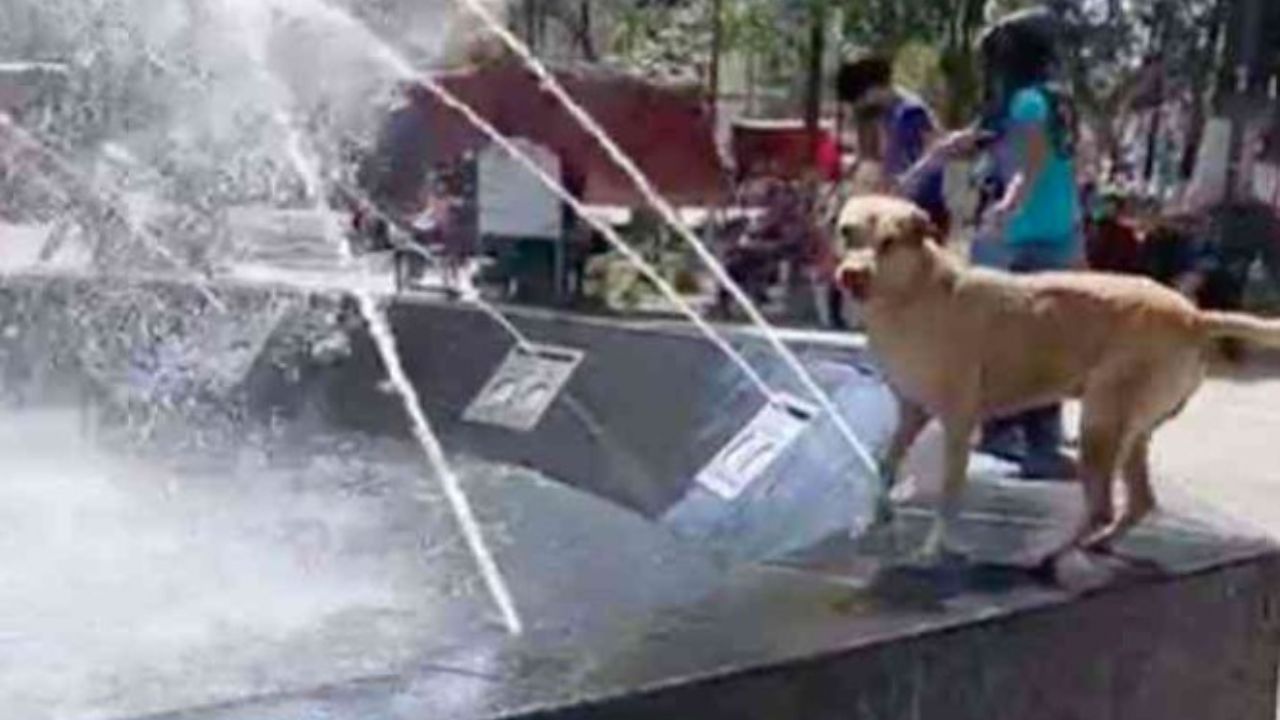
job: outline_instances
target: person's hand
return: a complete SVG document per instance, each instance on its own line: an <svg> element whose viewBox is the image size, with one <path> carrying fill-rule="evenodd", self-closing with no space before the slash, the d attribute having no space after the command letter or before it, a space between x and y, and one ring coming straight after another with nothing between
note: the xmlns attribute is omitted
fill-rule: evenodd
<svg viewBox="0 0 1280 720"><path fill-rule="evenodd" d="M1002 233L1006 225L1013 214L1013 205L1007 198L994 204L987 209L983 218L985 226L993 232Z"/></svg>
<svg viewBox="0 0 1280 720"><path fill-rule="evenodd" d="M972 128L949 132L934 145L934 152L940 159L945 161L969 155L976 150L979 142L985 135L984 131Z"/></svg>

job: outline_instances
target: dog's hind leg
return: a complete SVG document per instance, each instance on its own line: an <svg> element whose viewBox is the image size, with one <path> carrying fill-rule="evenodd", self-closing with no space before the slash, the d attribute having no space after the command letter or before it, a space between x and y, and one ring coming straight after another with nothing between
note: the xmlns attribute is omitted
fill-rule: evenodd
<svg viewBox="0 0 1280 720"><path fill-rule="evenodd" d="M1149 457L1151 439L1156 429L1179 413L1202 380L1204 369L1199 355L1187 353L1182 358L1166 355L1154 371L1147 373L1143 381L1129 386L1124 442L1122 449L1123 473L1127 497L1124 510L1119 518L1094 532L1082 544L1088 549L1104 549L1144 519L1157 506L1150 480Z"/></svg>
<svg viewBox="0 0 1280 720"><path fill-rule="evenodd" d="M1125 507L1119 518L1084 541L1083 546L1089 549L1102 550L1108 548L1110 544L1144 519L1156 507L1155 498L1150 484L1149 453L1151 432L1141 434L1131 442L1123 466L1123 477L1127 494Z"/></svg>
<svg viewBox="0 0 1280 720"><path fill-rule="evenodd" d="M1081 434L1080 480L1084 494L1085 513L1069 545L1077 545L1110 525L1114 518L1112 488L1122 447L1124 422L1114 412L1119 406L1114 397L1107 398L1100 393L1090 393L1084 400Z"/></svg>

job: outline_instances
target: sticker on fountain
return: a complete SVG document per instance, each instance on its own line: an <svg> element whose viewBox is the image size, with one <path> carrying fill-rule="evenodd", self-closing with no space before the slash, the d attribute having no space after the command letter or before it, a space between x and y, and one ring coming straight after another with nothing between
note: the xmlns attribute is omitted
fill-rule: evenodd
<svg viewBox="0 0 1280 720"><path fill-rule="evenodd" d="M816 414L816 409L792 397L784 397L775 402L767 403L755 416L696 476L697 482L725 500L732 501L763 475L768 468L800 435Z"/></svg>
<svg viewBox="0 0 1280 720"><path fill-rule="evenodd" d="M494 374L469 405L463 416L465 421L498 426L522 432L533 430L574 373L585 355L579 350L557 346L541 345L518 346L512 348Z"/></svg>

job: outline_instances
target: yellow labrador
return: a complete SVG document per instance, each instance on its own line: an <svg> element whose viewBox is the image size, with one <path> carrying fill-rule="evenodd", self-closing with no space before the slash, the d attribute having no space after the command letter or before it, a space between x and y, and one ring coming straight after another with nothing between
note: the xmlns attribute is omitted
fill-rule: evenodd
<svg viewBox="0 0 1280 720"><path fill-rule="evenodd" d="M936 557L956 512L966 477L971 438L982 420L1072 397L1082 398L1080 471L1087 511L1071 544L1089 548L1105 546L1141 520L1156 505L1149 480L1148 455L1152 432L1179 412L1204 378L1207 348L1215 338L1233 338L1280 347L1280 323L1242 314L1201 311L1179 294L1146 279L1097 273L1060 272L1018 276L966 266L938 246L926 214L905 200L880 196L862 196L848 200L839 217L841 252L836 281L861 303L870 342L900 400L901 422L882 463L882 475L891 487L905 454L931 417L938 417L945 431L946 460L943 496L923 554ZM1128 494L1124 511L1115 518L1111 493L1116 470L1121 470Z"/></svg>

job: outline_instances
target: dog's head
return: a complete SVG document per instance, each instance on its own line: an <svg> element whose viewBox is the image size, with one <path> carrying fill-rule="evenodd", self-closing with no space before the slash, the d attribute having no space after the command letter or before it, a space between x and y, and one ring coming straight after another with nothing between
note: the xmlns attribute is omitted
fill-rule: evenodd
<svg viewBox="0 0 1280 720"><path fill-rule="evenodd" d="M931 261L937 231L925 212L910 202L896 197L868 195L851 198L843 208L838 221L838 255L840 259L835 278L838 285L857 299L865 301L909 292L918 285L921 276Z"/></svg>

